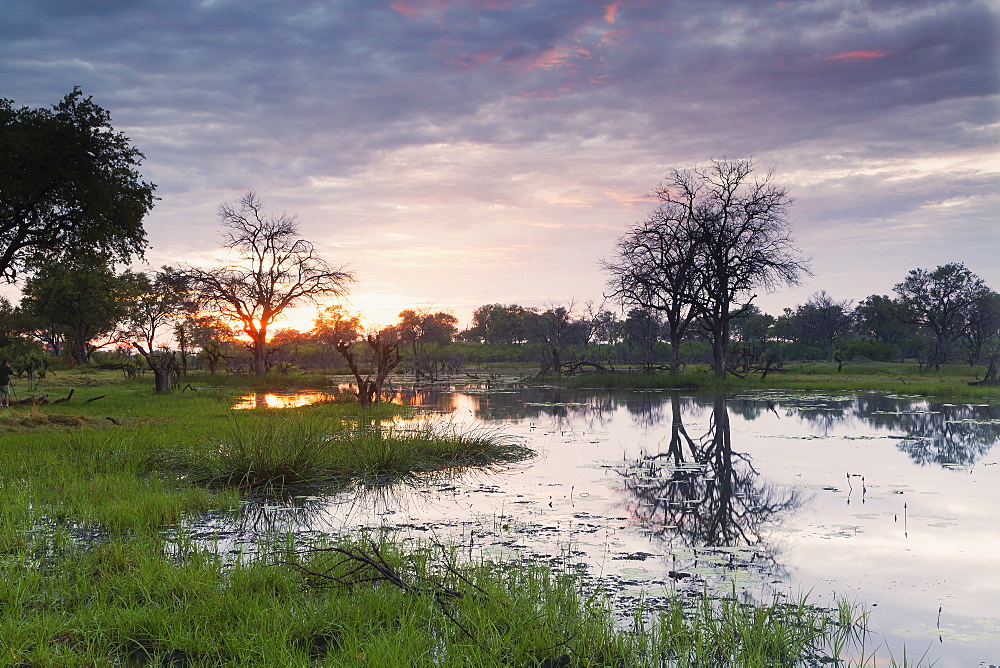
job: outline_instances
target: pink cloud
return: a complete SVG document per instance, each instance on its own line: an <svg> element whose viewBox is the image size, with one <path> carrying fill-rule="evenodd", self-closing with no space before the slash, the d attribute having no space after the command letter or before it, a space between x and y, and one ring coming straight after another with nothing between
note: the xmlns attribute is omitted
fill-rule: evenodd
<svg viewBox="0 0 1000 668"><path fill-rule="evenodd" d="M506 9L513 5L513 0L394 0L390 4L390 8L399 13L410 18L418 18L423 14L432 13L439 13L452 6L464 5L487 10Z"/></svg>
<svg viewBox="0 0 1000 668"><path fill-rule="evenodd" d="M410 18L416 18L421 13L421 7L418 6L416 2L412 2L409 0L397 0L397 1L390 3L390 8L399 13Z"/></svg>
<svg viewBox="0 0 1000 668"><path fill-rule="evenodd" d="M623 44L631 33L630 30L622 28L623 29L609 30L602 36L601 44L614 46Z"/></svg>
<svg viewBox="0 0 1000 668"><path fill-rule="evenodd" d="M467 53L461 53L448 59L448 63L456 67L461 70L467 70L483 64L492 61L500 56L503 53L499 51L489 51L491 52Z"/></svg>
<svg viewBox="0 0 1000 668"><path fill-rule="evenodd" d="M880 51L852 51L825 57L824 59L828 61L841 61L848 62L885 57L889 53Z"/></svg>
<svg viewBox="0 0 1000 668"><path fill-rule="evenodd" d="M604 7L605 11L604 17L607 23L611 24L615 23L615 19L619 8L619 2L614 2Z"/></svg>

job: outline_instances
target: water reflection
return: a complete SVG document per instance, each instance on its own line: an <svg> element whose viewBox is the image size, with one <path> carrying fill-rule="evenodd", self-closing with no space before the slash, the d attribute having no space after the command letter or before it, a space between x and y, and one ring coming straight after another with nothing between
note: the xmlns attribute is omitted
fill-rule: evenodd
<svg viewBox="0 0 1000 668"><path fill-rule="evenodd" d="M896 439L898 448L920 465L937 465L947 468L966 467L976 464L1000 439L1000 405L990 405L942 403L903 397L866 394L854 396L803 395L768 398L745 398L737 402L742 417L749 420L757 419L766 414L761 405L766 405L787 418L796 418L808 424L813 435L828 436L851 424L863 425L886 433L886 437Z"/></svg>
<svg viewBox="0 0 1000 668"><path fill-rule="evenodd" d="M728 409L732 414L749 421L770 417L802 421L815 436L830 436L851 422L890 433L885 436L897 439L897 447L919 464L950 468L971 466L981 459L1000 438L1000 406L938 403L910 398L878 395L761 394L739 396L728 401ZM619 408L624 408L639 429L654 429L666 422L666 405L671 404L671 425L677 425L677 414L673 409L678 397L659 392L594 393L589 391L531 387L495 387L483 384L429 389L401 387L386 393L385 400L430 412L484 420L514 420L544 418L556 421L555 429L566 430L568 419L591 430L600 429ZM335 399L348 385L342 384L330 391L256 392L241 397L234 409L299 407Z"/></svg>
<svg viewBox="0 0 1000 668"><path fill-rule="evenodd" d="M710 548L755 547L754 556L776 567L775 546L764 543L764 528L779 522L784 514L792 512L802 504L802 495L797 491L770 484L755 470L748 455L734 450L726 397L721 395L713 398L707 431L697 436L690 435L683 420L682 402L694 407L695 399L671 395L669 401L671 414L669 443L660 452L643 454L618 472L625 477L625 489L629 495L628 510L650 533L671 547ZM731 561L735 561L735 553L730 552Z"/></svg>
<svg viewBox="0 0 1000 668"><path fill-rule="evenodd" d="M943 650L964 666L991 657L980 648L1000 645L1000 625L968 641L966 630L993 616L1000 589L993 575L999 545L993 512L1000 501L1000 462L993 447L1000 439L1000 406L954 405L898 396L764 392L711 396L478 385L435 389L396 388L391 399L456 422L485 422L503 432L524 437L540 457L497 473L465 473L444 481L370 490L355 488L298 493L299 498L257 500L205 527L231 531L226 540L242 548L264 533L283 532L305 537L371 529L394 531L402 537L445 539L493 555L506 550L533 557L558 554L567 547L597 575L617 579L609 591L664 586L732 592L738 578L740 591L794 593L811 589L823 604L832 604L831 592L878 604L878 614L889 629L904 629L916 638L966 635ZM691 573L680 585L670 573Z"/></svg>
<svg viewBox="0 0 1000 668"><path fill-rule="evenodd" d="M293 392L255 392L240 397L238 401L232 408L237 410L254 409L279 409L300 407L332 400L337 396L324 391L297 391Z"/></svg>

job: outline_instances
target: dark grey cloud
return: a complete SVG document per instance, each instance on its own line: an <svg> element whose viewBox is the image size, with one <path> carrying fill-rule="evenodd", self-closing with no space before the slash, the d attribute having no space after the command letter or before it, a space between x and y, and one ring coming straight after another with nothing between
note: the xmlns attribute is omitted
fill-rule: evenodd
<svg viewBox="0 0 1000 668"><path fill-rule="evenodd" d="M399 170L378 180L376 196L434 199L511 207L521 219L549 224L554 213L529 203L571 201L602 189L648 191L671 166L687 167L708 157L758 155L785 171L843 170L845 175L813 180L795 190L806 226L864 218L868 224L925 214L934 203L971 187L979 203L994 172L923 174L898 193L884 165L994 146L999 86L997 7L986 0L545 0L295 0L281 3L261 0L9 0L0 14L0 95L34 107L54 103L78 84L104 106L147 156L146 167L164 199L155 215L212 215L219 196L248 188L288 190L319 207L320 196L307 194L316 179L365 179L351 194L359 203L376 170ZM635 219L642 208L594 198L572 212L593 224L601 215ZM396 225L387 206L362 215L363 204L351 204L350 214L369 228ZM469 145L490 155L460 159L436 147ZM484 226L475 215L457 222L438 212L442 225ZM859 192L856 202L842 203L840 192ZM524 184L546 183L544 194L532 193ZM438 180L422 174L433 169L447 173ZM876 162L882 166L875 176L862 168Z"/></svg>
<svg viewBox="0 0 1000 668"><path fill-rule="evenodd" d="M759 151L916 105L997 94L997 17L984 2L722 2L620 3L610 24L607 3L560 0L542 3L502 2L409 3L259 2L21 2L4 19L2 58L11 65L0 82L12 94L24 89L36 105L79 82L133 125L178 127L170 148L225 162L220 142L266 151L270 141L303 150L300 167L342 173L363 164L365 151L435 141L530 142L557 135L639 137L708 136L709 148L722 141ZM333 156L308 155L310 145ZM323 136L322 148L309 138Z"/></svg>

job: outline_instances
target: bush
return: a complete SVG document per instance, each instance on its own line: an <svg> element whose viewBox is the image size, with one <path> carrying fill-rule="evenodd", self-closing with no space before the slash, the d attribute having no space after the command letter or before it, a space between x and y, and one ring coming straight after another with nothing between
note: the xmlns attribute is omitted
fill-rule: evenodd
<svg viewBox="0 0 1000 668"><path fill-rule="evenodd" d="M900 357L900 351L897 346L883 342L872 340L865 340L851 343L843 348L842 356L847 360L857 357L863 357L874 361L885 362L897 361Z"/></svg>

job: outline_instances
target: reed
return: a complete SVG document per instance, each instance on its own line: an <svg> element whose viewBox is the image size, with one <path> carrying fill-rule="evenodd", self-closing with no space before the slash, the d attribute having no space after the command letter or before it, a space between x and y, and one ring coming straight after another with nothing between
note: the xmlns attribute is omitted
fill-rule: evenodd
<svg viewBox="0 0 1000 668"><path fill-rule="evenodd" d="M207 435L194 445L178 452L176 467L196 482L216 487L236 487L244 490L344 483L351 481L367 482L442 471L458 467L484 467L528 459L534 453L519 442L496 431L480 428L463 431L452 425L423 424L417 427L384 424L376 414L366 420L334 418L317 411L286 411L286 415L255 414L230 416L221 432Z"/></svg>

